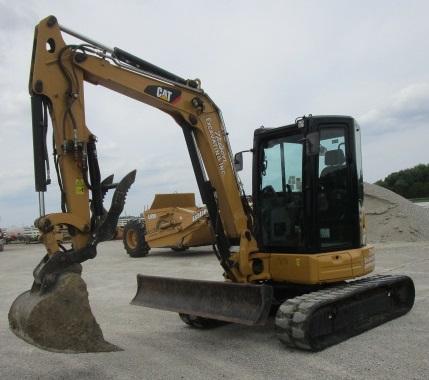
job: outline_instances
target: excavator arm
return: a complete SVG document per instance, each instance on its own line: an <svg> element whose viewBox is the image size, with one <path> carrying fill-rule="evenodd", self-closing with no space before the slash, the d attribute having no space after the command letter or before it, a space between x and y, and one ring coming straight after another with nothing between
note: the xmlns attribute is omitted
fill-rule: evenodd
<svg viewBox="0 0 429 380"><path fill-rule="evenodd" d="M217 255L228 279L244 283L251 272L248 262L248 253L257 250L256 242L251 233L251 215L245 211L242 201L242 191L235 172L231 150L220 110L202 89L198 80L185 80L117 48L112 49L91 40L59 25L55 18L51 16L40 22L36 28L30 79L30 92L32 96L36 181L36 190L40 193L46 189L45 155L40 155L37 150L46 151L45 132L40 131L41 126L46 126L46 113L42 107L47 107L51 116L54 138L55 163L58 168L60 186L64 201L62 213L43 215L35 223L42 230L42 238L47 248L48 256L52 256L61 251L50 230L57 224L66 224L72 231L73 250L87 250L80 258L89 258L95 255L94 249L88 250L88 244L95 249L94 240L99 241L98 235L110 236L101 225L106 219L103 215L102 195L112 183L101 184L96 153L96 138L86 126L84 104L84 81L100 85L154 107L170 115L182 129L186 141L202 199L207 206L217 238ZM66 45L61 33L68 33L87 41L79 45ZM123 189L115 189L125 194L135 177L132 173L124 179ZM240 243L240 254L233 256L230 251L230 245ZM111 213L116 217L123 204ZM109 227L115 223L115 218L110 218ZM89 191L91 191L91 204L89 200Z"/></svg>

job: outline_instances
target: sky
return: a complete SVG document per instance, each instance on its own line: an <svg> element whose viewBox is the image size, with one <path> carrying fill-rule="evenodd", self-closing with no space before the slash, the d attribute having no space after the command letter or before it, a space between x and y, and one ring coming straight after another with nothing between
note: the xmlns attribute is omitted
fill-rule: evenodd
<svg viewBox="0 0 429 380"><path fill-rule="evenodd" d="M0 0L0 160L0 227L30 225L38 215L38 198L34 191L30 103L28 83L34 28L39 21L49 15L55 15L61 24L106 45L119 47L185 78L200 78L204 89L222 110L233 152L248 149L252 146L253 130L260 126L275 127L292 123L297 116L334 114L354 116L362 126L364 178L371 183L394 171L429 162L429 25L427 21L428 1L305 1L198 1L194 0L90 1L28 1L24 2ZM85 88L87 126L98 138L99 161L103 177L114 173L117 179L137 168L137 179L128 196L124 214L137 215L150 203L157 192L198 192L182 132L170 117L155 109L106 89L88 84ZM55 180L46 193L47 212L59 212L59 191ZM250 194L251 162L248 156L241 177ZM75 40L65 36L66 42Z"/></svg>

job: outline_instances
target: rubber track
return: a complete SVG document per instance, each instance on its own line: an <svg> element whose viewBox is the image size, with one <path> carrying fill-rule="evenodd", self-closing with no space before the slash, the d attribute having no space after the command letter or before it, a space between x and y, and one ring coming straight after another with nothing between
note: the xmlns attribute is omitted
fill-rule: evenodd
<svg viewBox="0 0 429 380"><path fill-rule="evenodd" d="M318 351L331 345L347 339L351 337L406 313L411 309L414 301L414 287L410 278L402 275L377 275L366 278L341 284L342 285L332 286L325 289L302 295L285 301L280 307L276 314L275 323L279 339L288 347L314 351ZM375 323L368 322L365 327L357 331L350 330L348 333L337 336L333 336L330 342L325 344L319 342L315 343L309 335L309 322L316 312L322 308L332 304L335 308L336 303L346 301L349 297L352 301L354 297L377 288L389 286L402 281L410 281L412 291L408 300L409 308L403 308L389 316L382 321L379 320Z"/></svg>

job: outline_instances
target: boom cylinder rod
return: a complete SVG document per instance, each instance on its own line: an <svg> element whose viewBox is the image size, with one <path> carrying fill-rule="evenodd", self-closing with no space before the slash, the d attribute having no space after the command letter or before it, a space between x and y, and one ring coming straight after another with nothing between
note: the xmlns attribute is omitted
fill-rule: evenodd
<svg viewBox="0 0 429 380"><path fill-rule="evenodd" d="M101 48L101 49L110 53L113 53L114 49L111 48L107 46L92 39L74 31L62 25L59 25L60 30L70 35L88 43L97 47Z"/></svg>
<svg viewBox="0 0 429 380"><path fill-rule="evenodd" d="M45 216L45 205L44 192L40 191L38 192L39 210L39 216L41 217Z"/></svg>
<svg viewBox="0 0 429 380"><path fill-rule="evenodd" d="M167 71L157 66L139 58L121 49L117 48L111 48L90 38L85 36L70 29L62 25L59 25L60 30L67 34L79 39L112 54L115 58L132 66L156 75L166 79L174 81L183 85L190 85L195 88L199 86L196 83L192 86L193 82L189 83L183 78Z"/></svg>

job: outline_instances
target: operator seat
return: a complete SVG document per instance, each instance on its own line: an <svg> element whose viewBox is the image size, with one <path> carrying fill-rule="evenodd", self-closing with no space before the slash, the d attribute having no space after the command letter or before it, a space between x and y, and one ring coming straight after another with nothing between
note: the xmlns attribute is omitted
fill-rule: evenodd
<svg viewBox="0 0 429 380"><path fill-rule="evenodd" d="M324 177L331 173L340 169L346 168L345 167L345 157L344 153L342 149L333 149L335 150L330 150L325 152L325 156L324 158L326 167L324 168L320 174L320 178Z"/></svg>

